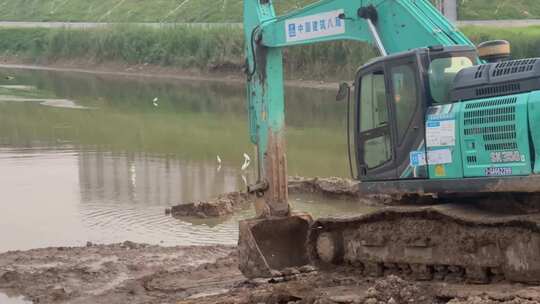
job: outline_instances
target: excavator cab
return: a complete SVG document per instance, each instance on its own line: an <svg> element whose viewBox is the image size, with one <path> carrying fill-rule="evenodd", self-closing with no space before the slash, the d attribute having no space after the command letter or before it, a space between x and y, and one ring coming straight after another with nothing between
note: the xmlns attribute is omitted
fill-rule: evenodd
<svg viewBox="0 0 540 304"><path fill-rule="evenodd" d="M352 155L355 155L356 167L352 171L357 179L364 181L377 181L406 179L425 179L429 176L426 167L411 168L411 162L422 162L425 158L425 122L427 109L434 105L450 104L450 93L455 77L460 70L477 64L479 60L475 49L467 46L453 46L451 47L438 47L422 48L374 59L359 69L355 81L354 124L353 140L350 140Z"/></svg>

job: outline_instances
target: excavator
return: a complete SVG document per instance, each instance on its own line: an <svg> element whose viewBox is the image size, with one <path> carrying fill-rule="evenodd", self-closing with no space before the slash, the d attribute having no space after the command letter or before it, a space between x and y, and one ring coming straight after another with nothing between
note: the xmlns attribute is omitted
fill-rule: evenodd
<svg viewBox="0 0 540 304"><path fill-rule="evenodd" d="M504 281L532 284L540 283L540 89L540 58L510 60L510 45L506 40L487 41L476 46L426 0L323 0L277 17L271 0L244 0L244 21L248 107L250 139L257 149L259 180L247 189L256 196L256 218L241 221L238 247L241 272L248 278L270 278L297 273L314 266L320 269L350 269L369 277L397 273L419 280L456 279L477 283ZM348 101L347 134L351 172L362 195L389 195L400 202L371 213L314 220L308 213L293 212L288 201L283 64L283 48L338 40L349 40L369 43L381 54L358 69L354 81L340 85L339 99Z"/></svg>

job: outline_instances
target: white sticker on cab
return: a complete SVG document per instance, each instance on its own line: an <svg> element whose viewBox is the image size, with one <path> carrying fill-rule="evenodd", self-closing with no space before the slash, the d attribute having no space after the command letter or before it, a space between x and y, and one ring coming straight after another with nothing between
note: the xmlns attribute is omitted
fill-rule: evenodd
<svg viewBox="0 0 540 304"><path fill-rule="evenodd" d="M455 134L456 124L455 120L429 120L426 125L426 143L427 147L455 146L456 142L456 138Z"/></svg>
<svg viewBox="0 0 540 304"><path fill-rule="evenodd" d="M428 151L427 156L428 161L427 159L429 165L436 165L447 164L452 163L452 154L450 149L437 149L439 150L434 150Z"/></svg>
<svg viewBox="0 0 540 304"><path fill-rule="evenodd" d="M332 11L294 19L286 21L285 25L286 41L289 42L302 41L310 39L341 34L345 33L345 21L338 17L344 13L344 9Z"/></svg>

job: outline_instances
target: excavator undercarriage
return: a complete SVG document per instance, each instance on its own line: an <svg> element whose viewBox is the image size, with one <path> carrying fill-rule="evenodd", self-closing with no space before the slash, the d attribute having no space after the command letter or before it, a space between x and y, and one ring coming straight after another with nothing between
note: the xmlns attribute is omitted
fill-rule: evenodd
<svg viewBox="0 0 540 304"><path fill-rule="evenodd" d="M380 276L384 274L398 274L418 280L443 280L464 281L472 283L485 283L505 281L528 283L540 283L540 217L526 216L499 217L476 214L459 205L443 205L435 207L390 208L353 219L320 219L314 223L308 237L307 248L311 262L322 266L335 265L353 267L367 276Z"/></svg>
<svg viewBox="0 0 540 304"><path fill-rule="evenodd" d="M286 217L243 221L240 225L241 237L239 244L241 270L248 277L277 277L310 269L306 264L332 270L339 268L355 272L359 275L371 277L394 274L416 280L439 280L485 284L503 281L536 284L540 283L540 216L533 201L524 202L519 196L513 201L511 194L498 193L497 197L464 198L458 205L450 203L425 206L399 206L385 207L376 212L350 218L328 218L313 220L306 214L296 214ZM499 203L497 208L493 208L493 203Z"/></svg>

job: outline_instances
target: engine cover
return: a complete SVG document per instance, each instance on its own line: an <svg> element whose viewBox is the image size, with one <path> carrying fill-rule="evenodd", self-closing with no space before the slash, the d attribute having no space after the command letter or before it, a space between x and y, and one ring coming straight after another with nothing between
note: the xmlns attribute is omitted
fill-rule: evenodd
<svg viewBox="0 0 540 304"><path fill-rule="evenodd" d="M514 60L480 65L461 70L456 76L451 94L451 100L455 102L468 100L517 94L540 90L540 58L533 58L529 59Z"/></svg>

